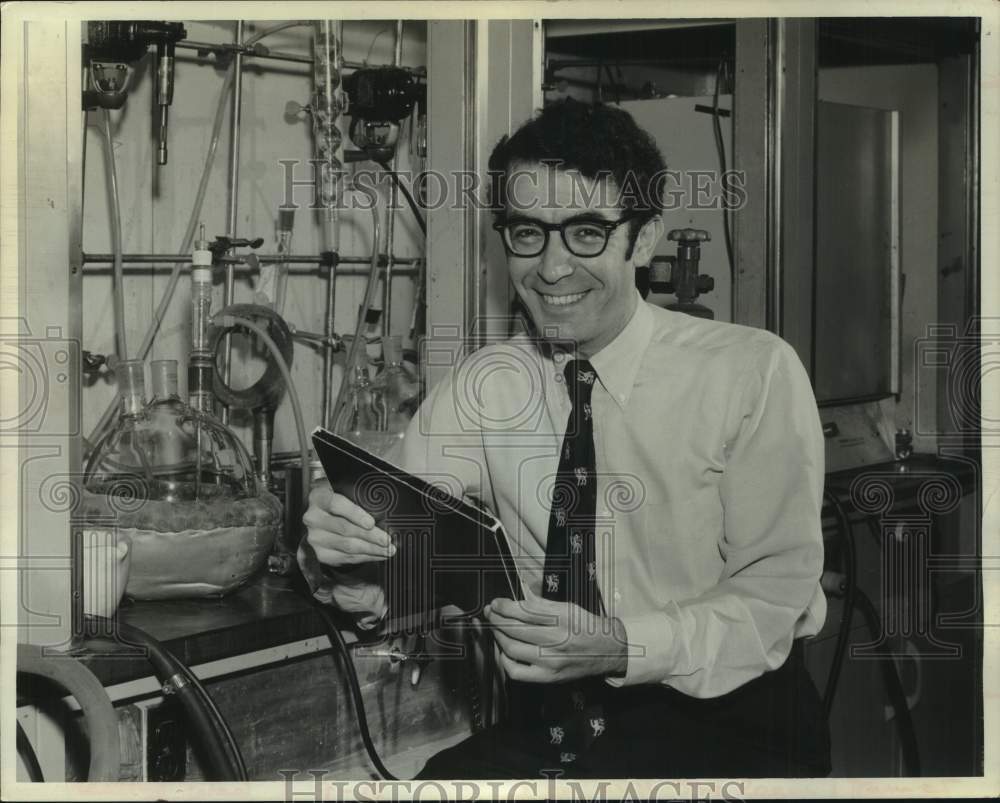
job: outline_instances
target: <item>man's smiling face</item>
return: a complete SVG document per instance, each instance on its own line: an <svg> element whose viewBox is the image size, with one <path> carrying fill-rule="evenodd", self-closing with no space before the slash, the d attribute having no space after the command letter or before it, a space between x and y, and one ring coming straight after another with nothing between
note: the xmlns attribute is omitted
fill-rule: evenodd
<svg viewBox="0 0 1000 803"><path fill-rule="evenodd" d="M514 286L529 311L539 335L562 341L572 341L581 357L592 356L609 343L624 329L636 308L637 298L634 277L634 266L647 264L663 226L657 217L643 225L633 251L629 256L629 223L623 223L612 231L603 253L594 257L577 256L568 250L558 231L550 231L546 249L536 257L521 257L508 253L508 268ZM582 218L614 222L622 218L626 211L617 205L619 192L612 179L604 179L604 187L574 171L566 171L539 164L515 166L508 195L507 219L526 218L551 224Z"/></svg>

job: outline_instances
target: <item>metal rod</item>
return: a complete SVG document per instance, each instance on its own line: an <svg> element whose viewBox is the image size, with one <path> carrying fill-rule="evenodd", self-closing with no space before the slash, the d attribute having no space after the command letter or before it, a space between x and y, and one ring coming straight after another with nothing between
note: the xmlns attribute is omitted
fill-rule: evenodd
<svg viewBox="0 0 1000 803"><path fill-rule="evenodd" d="M232 107L230 134L230 180L228 206L227 230L230 237L236 237L238 206L239 156L241 112L243 84L242 75L243 58L244 20L236 20L235 43L237 47L234 58L234 89ZM227 263L225 274L224 297L224 306L228 307L233 303L235 291L235 271L233 263ZM231 378L231 334L227 332L224 339L223 358L223 377L228 386ZM223 406L221 412L222 423L227 424L229 417L228 407Z"/></svg>
<svg viewBox="0 0 1000 803"><path fill-rule="evenodd" d="M396 217L396 208L398 201L398 187L395 181L391 180L389 202L387 208L386 243L386 251L388 258L385 264L383 284L383 316L382 331L384 335L391 335L391 322L392 302L391 293L394 262L393 258L394 236ZM403 20L397 20L395 26L393 66L400 66L402 55L403 31ZM398 173L399 145L397 140L397 144L393 151L391 166L393 173Z"/></svg>
<svg viewBox="0 0 1000 803"><path fill-rule="evenodd" d="M333 388L335 361L335 349L332 341L335 331L336 283L338 266L332 264L328 270L326 309L324 328L328 343L324 349L324 375L322 399L322 421L326 426L330 425L333 400ZM340 75L343 61L343 30L341 21L324 20L323 25L328 52L326 57L325 90L327 94L327 108L331 118L330 125L335 125L335 115L341 107L341 94L333 85L339 86L341 81ZM340 220L338 203L326 211L327 217L326 232L330 239L324 246L339 253L340 243ZM343 142L337 146L335 155L338 169L343 162ZM338 179L337 188L339 202L340 183Z"/></svg>
<svg viewBox="0 0 1000 803"><path fill-rule="evenodd" d="M173 254L123 253L123 263L135 265L146 265L162 263L190 262L191 255ZM322 255L276 255L256 255L258 262L264 264L286 262L292 265L310 265L314 267L322 262ZM106 253L83 253L82 264L109 264L113 262L113 255ZM338 262L342 265L369 265L371 256L340 256ZM221 256L218 261L224 264L245 265L245 259L237 255ZM421 257L402 257L394 256L393 260L396 265L415 265L420 262ZM383 261L388 259L387 254L381 254L379 258Z"/></svg>
<svg viewBox="0 0 1000 803"><path fill-rule="evenodd" d="M159 263L148 263L126 264L122 267L128 273L136 273L140 272L148 274L150 270L157 271L167 271L166 265ZM339 267L335 278L359 276L366 276L368 272L361 262L356 262L351 266L343 266ZM402 267L398 261L394 273L396 277L402 276L419 277L421 271L417 260L405 260L408 264ZM111 266L94 263L84 268L84 273L92 275L105 275L111 272ZM306 267L300 266L289 266L289 273L293 275L304 275L317 276L316 266ZM256 272L246 264L236 264L236 275L251 275Z"/></svg>
<svg viewBox="0 0 1000 803"><path fill-rule="evenodd" d="M266 52L255 45L239 47L232 43L219 43L186 41L175 44L177 48L199 51L226 52L240 55L249 58L267 59L292 62L304 64L312 64L314 60L312 56L273 51ZM342 61L342 69L350 71L378 66L370 63L351 61ZM426 75L426 68L420 66L396 65L416 75Z"/></svg>
<svg viewBox="0 0 1000 803"><path fill-rule="evenodd" d="M201 51L211 51L217 53L224 52L233 54L238 53L245 57L285 61L307 64L311 64L314 60L309 56L266 50L255 45L238 48L235 44L199 42L187 40L176 44L176 48Z"/></svg>

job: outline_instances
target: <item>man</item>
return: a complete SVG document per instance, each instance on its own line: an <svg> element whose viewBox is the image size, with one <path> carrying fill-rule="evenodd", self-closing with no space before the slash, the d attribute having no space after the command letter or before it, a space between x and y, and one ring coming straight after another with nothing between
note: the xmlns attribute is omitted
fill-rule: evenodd
<svg viewBox="0 0 1000 803"><path fill-rule="evenodd" d="M568 101L551 106L499 143L491 156L498 230L507 251L510 276L535 331L477 351L433 388L393 460L415 474L446 482L454 493L477 496L497 513L515 547L527 601L495 600L485 610L510 684L514 718L430 759L420 777L467 778L536 777L545 769L581 777L806 776L829 772L828 738L818 696L802 665L800 638L818 633L826 613L819 582L823 561L820 514L823 479L823 440L809 380L791 347L766 331L689 317L644 303L634 285L635 266L648 264L661 234L663 160L651 138L623 110ZM384 559L394 550L367 513L325 487L314 490L307 515L308 540L322 562L333 568ZM335 601L371 626L383 612L379 590L342 575Z"/></svg>

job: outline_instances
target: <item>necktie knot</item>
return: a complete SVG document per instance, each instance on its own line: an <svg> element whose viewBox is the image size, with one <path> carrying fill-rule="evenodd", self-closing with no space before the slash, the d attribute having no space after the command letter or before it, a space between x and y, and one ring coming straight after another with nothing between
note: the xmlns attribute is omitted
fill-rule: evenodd
<svg viewBox="0 0 1000 803"><path fill-rule="evenodd" d="M584 403L589 404L594 385L597 380L597 374L591 363L585 359L573 359L568 361L564 368L564 375L570 399L575 410Z"/></svg>

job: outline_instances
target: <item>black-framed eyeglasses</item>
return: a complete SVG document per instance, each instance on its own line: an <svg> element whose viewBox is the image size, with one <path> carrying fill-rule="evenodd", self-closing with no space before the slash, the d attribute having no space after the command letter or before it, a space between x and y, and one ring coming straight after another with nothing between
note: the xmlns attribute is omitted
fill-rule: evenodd
<svg viewBox="0 0 1000 803"><path fill-rule="evenodd" d="M502 220L493 224L493 228L499 232L507 252L514 256L528 258L542 254L548 245L550 231L559 231L563 242L568 251L578 257L596 257L601 255L606 248L611 234L618 226L636 217L636 213L630 211L616 221L609 221L593 215L572 217L559 223L548 223L530 218L514 218Z"/></svg>

